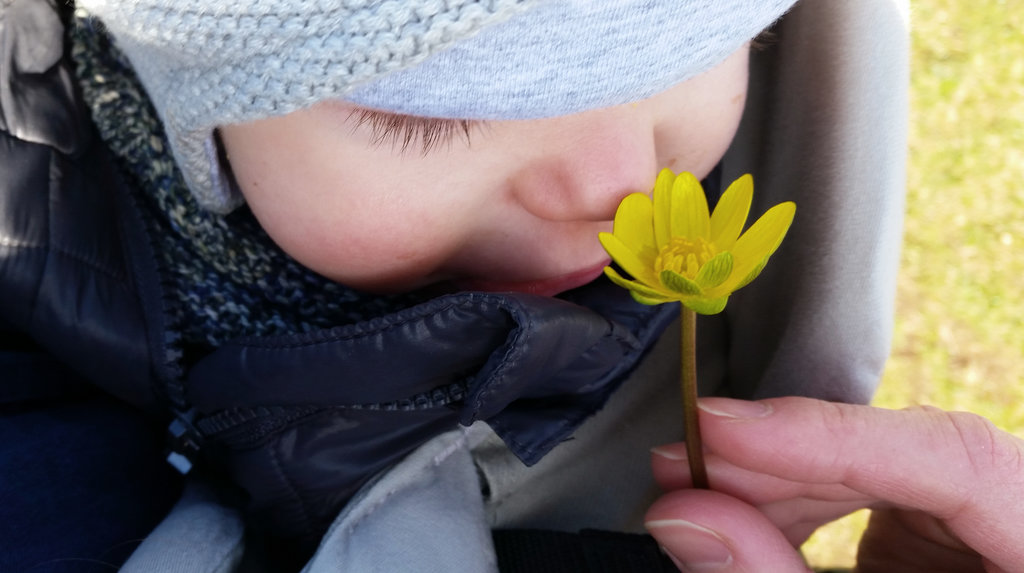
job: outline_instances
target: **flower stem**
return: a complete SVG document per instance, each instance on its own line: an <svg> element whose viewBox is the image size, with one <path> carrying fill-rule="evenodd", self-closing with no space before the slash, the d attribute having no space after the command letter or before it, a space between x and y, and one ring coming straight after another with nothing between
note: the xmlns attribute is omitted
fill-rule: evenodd
<svg viewBox="0 0 1024 573"><path fill-rule="evenodd" d="M696 359L696 312L681 305L681 368L680 372L687 454L693 487L699 489L710 489L704 461L697 406L698 393Z"/></svg>

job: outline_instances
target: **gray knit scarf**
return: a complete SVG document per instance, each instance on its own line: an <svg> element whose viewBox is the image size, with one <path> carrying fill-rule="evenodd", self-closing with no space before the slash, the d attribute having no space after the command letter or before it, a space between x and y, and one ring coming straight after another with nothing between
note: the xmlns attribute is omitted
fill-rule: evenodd
<svg viewBox="0 0 1024 573"><path fill-rule="evenodd" d="M97 20L77 17L71 31L72 55L83 94L103 141L111 149L123 177L137 192L155 247L172 327L187 345L211 348L240 336L304 332L361 321L413 305L425 299L424 293L382 296L357 292L308 270L279 249L269 238L246 207L225 216L202 210L190 193L173 158L158 117L131 68Z"/></svg>

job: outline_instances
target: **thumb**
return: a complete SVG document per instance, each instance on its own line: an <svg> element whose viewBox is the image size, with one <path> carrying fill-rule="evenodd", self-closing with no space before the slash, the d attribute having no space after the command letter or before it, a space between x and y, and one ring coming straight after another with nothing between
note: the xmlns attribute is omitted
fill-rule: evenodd
<svg viewBox="0 0 1024 573"><path fill-rule="evenodd" d="M806 573L810 570L797 551L780 531L757 509L737 499L718 492L703 490L677 490L658 499L647 512L645 525L649 533L656 539L682 571L735 573L771 571L781 573Z"/></svg>

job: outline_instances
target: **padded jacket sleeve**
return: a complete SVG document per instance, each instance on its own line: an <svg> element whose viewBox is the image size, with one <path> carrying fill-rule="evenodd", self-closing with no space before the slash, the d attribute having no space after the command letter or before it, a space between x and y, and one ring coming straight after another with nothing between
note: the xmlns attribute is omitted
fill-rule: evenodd
<svg viewBox="0 0 1024 573"><path fill-rule="evenodd" d="M125 250L124 230L119 222L126 198L118 191L118 179L105 149L96 136L79 96L64 45L64 24L53 0L15 0L0 7L0 317L9 332L18 332L39 343L42 349L79 374L122 399L144 407L154 407L157 401L147 381L151 373L144 322ZM21 384L13 377L4 377L4 384Z"/></svg>

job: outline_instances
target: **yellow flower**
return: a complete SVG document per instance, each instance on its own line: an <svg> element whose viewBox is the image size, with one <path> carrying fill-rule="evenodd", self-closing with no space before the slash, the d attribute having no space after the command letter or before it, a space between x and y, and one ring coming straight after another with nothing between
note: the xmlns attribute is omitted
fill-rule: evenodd
<svg viewBox="0 0 1024 573"><path fill-rule="evenodd" d="M623 199L615 215L613 233L600 233L600 241L613 260L635 280L626 279L609 266L604 273L615 283L628 289L638 302L652 305L676 300L699 314L716 314L724 309L730 294L752 281L762 270L785 236L795 214L795 203L787 202L774 206L741 235L751 205L753 186L751 175L744 175L731 184L721 197L711 216L700 182L690 173L676 174L665 168L658 175L653 193L653 201L644 193L634 193Z"/></svg>

